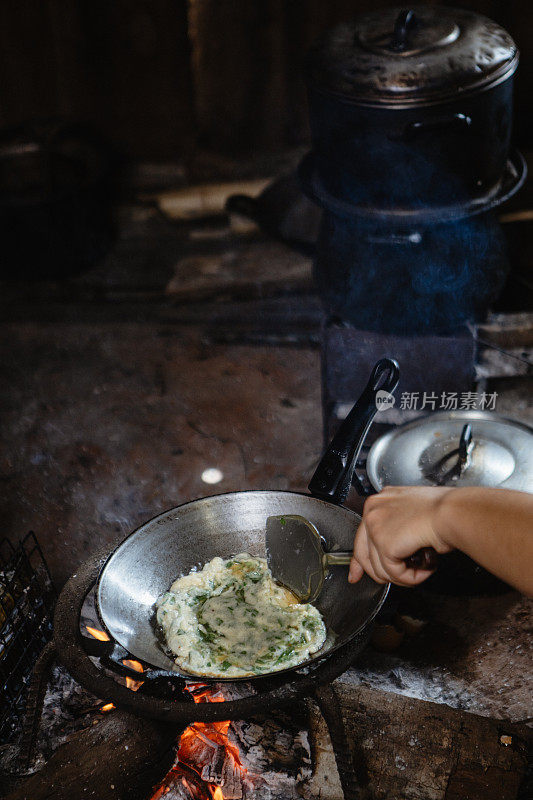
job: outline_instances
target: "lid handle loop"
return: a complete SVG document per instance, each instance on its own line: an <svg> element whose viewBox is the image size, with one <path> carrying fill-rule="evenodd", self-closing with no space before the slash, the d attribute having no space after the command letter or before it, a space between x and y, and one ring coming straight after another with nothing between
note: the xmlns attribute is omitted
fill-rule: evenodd
<svg viewBox="0 0 533 800"><path fill-rule="evenodd" d="M470 424L465 424L462 431L459 443L458 453L459 457L459 466L462 472L468 465L470 454L473 447L472 434L472 429Z"/></svg>
<svg viewBox="0 0 533 800"><path fill-rule="evenodd" d="M410 33L419 22L412 9L408 9L400 12L395 22L394 29L390 43L389 48L396 52L402 52L406 50L408 46L408 38Z"/></svg>

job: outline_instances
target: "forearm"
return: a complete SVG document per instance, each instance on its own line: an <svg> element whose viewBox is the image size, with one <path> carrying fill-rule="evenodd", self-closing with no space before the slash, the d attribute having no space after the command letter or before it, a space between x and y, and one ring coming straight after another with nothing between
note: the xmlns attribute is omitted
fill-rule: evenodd
<svg viewBox="0 0 533 800"><path fill-rule="evenodd" d="M443 495L437 512L436 529L440 537L451 547L459 549L491 572L529 596L533 596L533 495L520 492L472 487L452 489Z"/></svg>

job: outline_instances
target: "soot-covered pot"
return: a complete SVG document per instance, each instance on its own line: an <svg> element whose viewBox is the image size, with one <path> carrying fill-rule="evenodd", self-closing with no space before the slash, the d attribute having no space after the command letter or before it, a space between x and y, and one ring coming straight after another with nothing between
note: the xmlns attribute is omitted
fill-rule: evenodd
<svg viewBox="0 0 533 800"><path fill-rule="evenodd" d="M0 276L6 280L57 279L77 273L91 266L104 256L112 242L113 228L111 209L112 154L106 142L95 132L83 125L58 119L37 119L0 132L0 238L3 256L0 266Z"/></svg>
<svg viewBox="0 0 533 800"><path fill-rule="evenodd" d="M513 76L518 63L518 50L511 36L493 21L467 10L436 6L417 6L414 10L378 9L328 31L309 53L306 68L315 169L325 190L338 198L353 204L386 208L399 205L420 209L428 205L458 203L496 193L507 171L511 131Z"/></svg>
<svg viewBox="0 0 533 800"><path fill-rule="evenodd" d="M313 271L315 281L324 305L328 312L363 329L394 333L445 333L469 320L481 320L503 286L508 270L505 238L492 212L438 224L384 226L380 219L343 218L331 213L325 213L322 220Z"/></svg>

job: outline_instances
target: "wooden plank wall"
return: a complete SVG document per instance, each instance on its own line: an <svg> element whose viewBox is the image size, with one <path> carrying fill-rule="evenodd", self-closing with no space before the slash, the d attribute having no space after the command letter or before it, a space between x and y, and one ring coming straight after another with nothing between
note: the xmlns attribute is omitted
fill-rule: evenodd
<svg viewBox="0 0 533 800"><path fill-rule="evenodd" d="M304 53L321 30L366 9L390 5L386 0L211 0L2 0L0 7L0 126L9 126L34 116L64 116L89 121L110 139L122 153L135 157L154 159L181 158L196 144L214 150L234 152L253 149L269 150L294 145L307 139L305 93L301 70ZM453 0L458 4L485 13L505 25L518 41L522 54L517 93L517 137L526 146L531 138L528 107L533 85L533 4L528 0Z"/></svg>
<svg viewBox="0 0 533 800"><path fill-rule="evenodd" d="M194 129L189 41L187 29L187 0L3 0L0 4L0 126L12 125L34 116L64 116L90 122L113 142L121 152L140 157L176 157L191 142Z"/></svg>

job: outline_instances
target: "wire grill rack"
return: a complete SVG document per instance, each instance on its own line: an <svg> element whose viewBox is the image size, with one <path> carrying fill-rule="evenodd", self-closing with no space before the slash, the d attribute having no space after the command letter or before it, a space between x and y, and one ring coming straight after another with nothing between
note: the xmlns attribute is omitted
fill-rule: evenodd
<svg viewBox="0 0 533 800"><path fill-rule="evenodd" d="M15 738L21 729L27 689L35 662L42 649L52 636L52 612L56 597L56 592L40 547L33 532L29 532L16 546L6 538L0 540L0 688L0 743L6 743Z"/></svg>

